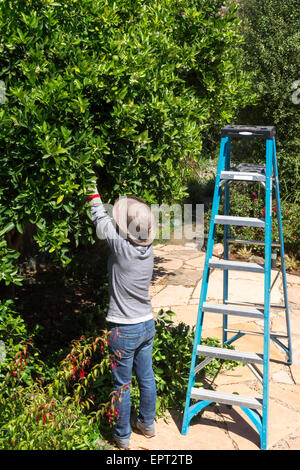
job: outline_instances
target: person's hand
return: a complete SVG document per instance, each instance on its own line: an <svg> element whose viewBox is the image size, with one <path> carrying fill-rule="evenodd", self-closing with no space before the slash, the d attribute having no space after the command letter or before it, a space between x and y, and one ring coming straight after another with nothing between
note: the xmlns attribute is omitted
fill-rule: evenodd
<svg viewBox="0 0 300 470"><path fill-rule="evenodd" d="M96 176L92 181L92 182L91 186L87 188L87 199L90 204L97 204L101 203L100 195L98 190L96 180Z"/></svg>

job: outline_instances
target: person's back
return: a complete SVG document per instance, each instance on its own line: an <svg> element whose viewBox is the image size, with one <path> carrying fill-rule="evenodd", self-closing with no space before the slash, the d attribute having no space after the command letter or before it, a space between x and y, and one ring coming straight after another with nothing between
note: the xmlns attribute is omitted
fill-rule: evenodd
<svg viewBox="0 0 300 470"><path fill-rule="evenodd" d="M152 309L149 291L153 270L153 250L152 245L147 247L135 247L128 241L128 246L120 253L111 254L108 261L108 267L110 283L110 305L107 320L113 322L122 322L131 323L135 323L137 319L141 322L153 318Z"/></svg>
<svg viewBox="0 0 300 470"><path fill-rule="evenodd" d="M141 246L135 245L118 234L110 218L107 214L103 205L95 203L91 206L92 219L97 228L97 232L101 237L105 237L111 248L111 252L108 261L110 305L106 319L110 322L125 323L136 323L149 320L153 318L151 302L149 294L149 289L153 272L153 251L152 244L147 246Z"/></svg>

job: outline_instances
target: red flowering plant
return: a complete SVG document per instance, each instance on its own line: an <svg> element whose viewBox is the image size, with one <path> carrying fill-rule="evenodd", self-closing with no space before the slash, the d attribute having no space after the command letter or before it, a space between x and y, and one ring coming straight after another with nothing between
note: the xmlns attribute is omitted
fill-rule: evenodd
<svg viewBox="0 0 300 470"><path fill-rule="evenodd" d="M61 368L57 375L52 387L59 393L70 394L79 404L84 409L89 410L90 416L96 421L105 417L110 425L118 418L118 409L117 404L121 399L122 392L112 391L112 377L111 370L118 365L116 359L122 355L122 351L116 351L116 355L109 353L108 348L112 331L100 330L101 336L87 338L83 336L78 340L72 340L72 347L70 352L61 363Z"/></svg>
<svg viewBox="0 0 300 470"><path fill-rule="evenodd" d="M36 382L29 387L18 386L10 391L12 399L4 401L0 398L0 407L2 420L2 424L5 428L5 432L0 432L0 447L9 450L85 450L97 449L97 438L100 434L95 432L95 427L88 416L81 412L81 408L76 400L72 400L69 396L61 397L49 397L48 390L42 387L40 383Z"/></svg>
<svg viewBox="0 0 300 470"><path fill-rule="evenodd" d="M7 300L5 301L0 301L0 339L5 348L5 360L0 362L0 384L3 384L4 388L9 391L10 387L14 387L18 385L27 385L31 384L33 380L43 374L44 366L43 362L39 359L39 351L34 346L34 337L35 333L29 334L23 319L18 313L13 310L13 300Z"/></svg>
<svg viewBox="0 0 300 470"><path fill-rule="evenodd" d="M20 381L25 375L28 371L28 367L30 364L31 360L29 357L29 348L33 349L33 345L31 341L27 340L28 341L22 341L19 343L19 347L13 359L9 365L12 376Z"/></svg>

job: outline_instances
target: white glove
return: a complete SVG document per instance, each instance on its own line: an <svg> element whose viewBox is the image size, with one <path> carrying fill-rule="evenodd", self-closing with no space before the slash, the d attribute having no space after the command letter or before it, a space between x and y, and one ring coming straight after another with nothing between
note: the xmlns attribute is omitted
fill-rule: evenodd
<svg viewBox="0 0 300 470"><path fill-rule="evenodd" d="M91 205L97 204L101 204L101 200L99 192L96 185L96 180L93 180L93 187L89 188L87 188L88 196L87 195L87 200L90 204Z"/></svg>

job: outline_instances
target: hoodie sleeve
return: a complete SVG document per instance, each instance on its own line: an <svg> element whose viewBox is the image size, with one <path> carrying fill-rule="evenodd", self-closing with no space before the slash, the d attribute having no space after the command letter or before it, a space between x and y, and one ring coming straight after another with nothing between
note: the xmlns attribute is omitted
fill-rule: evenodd
<svg viewBox="0 0 300 470"><path fill-rule="evenodd" d="M117 253L121 251L122 248L126 242L125 239L120 236L115 227L110 217L107 213L100 198L100 202L94 203L91 204L91 214L92 220L96 228L96 233L99 239L105 239L108 243L112 251Z"/></svg>

